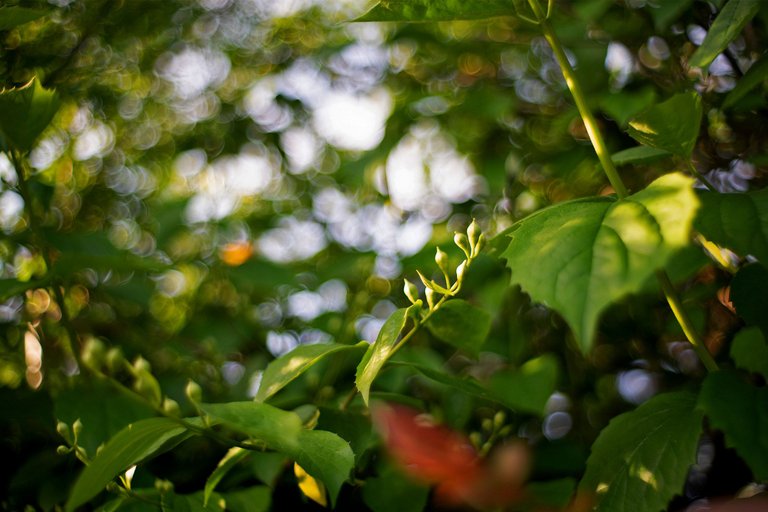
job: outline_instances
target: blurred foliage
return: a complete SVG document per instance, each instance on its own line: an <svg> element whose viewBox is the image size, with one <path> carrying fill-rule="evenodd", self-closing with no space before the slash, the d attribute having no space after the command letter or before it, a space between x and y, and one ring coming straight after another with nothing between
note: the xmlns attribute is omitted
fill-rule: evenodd
<svg viewBox="0 0 768 512"><path fill-rule="evenodd" d="M475 496L523 476L505 473L504 458L520 439L527 445L525 490L503 504L513 510L608 507L597 499L607 476L630 481L628 493L609 492L606 503L634 502L641 481L659 491L643 510L683 510L713 496L732 496L765 478L766 286L768 148L766 38L768 10L760 1L553 0L550 19L632 197L663 197L649 216L628 218L605 177L555 57L526 1L386 1L242 0L9 0L0 7L0 383L0 508L11 510L210 510L317 510L322 502L341 510L440 509L440 481L407 478L384 448L392 436L373 429L367 401L401 402L453 430L444 437L482 457L476 482L450 482L453 495ZM571 275L590 282L587 295L560 281L559 272L586 253L599 254L609 235L574 242L559 229L588 209L590 221L580 232L613 227L636 242L627 258L659 257L599 271L579 259ZM701 340L725 372L707 374L652 276L664 265ZM685 460L653 455L669 441L648 431L656 413L665 416L664 431L681 435ZM426 23L348 22L361 17ZM654 186L679 181L681 201L670 202L677 189ZM650 450L618 460L637 443ZM587 463L592 443L599 454Z"/></svg>

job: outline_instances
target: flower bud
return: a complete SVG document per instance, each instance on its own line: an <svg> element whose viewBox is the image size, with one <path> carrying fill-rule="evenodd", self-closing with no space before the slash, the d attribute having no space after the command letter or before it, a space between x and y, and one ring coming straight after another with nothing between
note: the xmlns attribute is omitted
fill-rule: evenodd
<svg viewBox="0 0 768 512"><path fill-rule="evenodd" d="M72 426L72 431L74 435L76 441L82 431L83 427L83 425L80 419L76 419Z"/></svg>
<svg viewBox="0 0 768 512"><path fill-rule="evenodd" d="M449 261L448 260L448 255L438 247L436 247L435 261L438 267L444 274L448 274Z"/></svg>
<svg viewBox="0 0 768 512"><path fill-rule="evenodd" d="M462 233L456 232L454 236L454 241L457 246L463 251L467 258L469 258L471 254L471 248L468 239L466 235Z"/></svg>
<svg viewBox="0 0 768 512"><path fill-rule="evenodd" d="M151 373L151 366L147 360L140 356L138 356L135 360L133 364L134 371L138 374L143 373Z"/></svg>
<svg viewBox="0 0 768 512"><path fill-rule="evenodd" d="M82 350L81 358L86 367L99 371L105 358L105 348L103 343L97 338L91 337L86 340Z"/></svg>
<svg viewBox="0 0 768 512"><path fill-rule="evenodd" d="M428 305L430 309L430 310L434 309L436 302L436 298L437 294L434 290L430 288L426 288L425 293Z"/></svg>
<svg viewBox="0 0 768 512"><path fill-rule="evenodd" d="M175 400L165 397L162 405L163 411L167 414L174 416L180 416L181 413L179 405Z"/></svg>
<svg viewBox="0 0 768 512"><path fill-rule="evenodd" d="M460 263L456 270L457 280L457 282L461 283L466 273L467 263L467 261L462 261L464 262Z"/></svg>
<svg viewBox="0 0 768 512"><path fill-rule="evenodd" d="M468 239L469 239L470 246L474 249L477 242L479 236L481 232L476 220L474 218L472 222L469 226L467 230Z"/></svg>
<svg viewBox="0 0 768 512"><path fill-rule="evenodd" d="M68 425L62 421L58 421L56 426L56 430L59 435L67 441L70 442L70 430Z"/></svg>
<svg viewBox="0 0 768 512"><path fill-rule="evenodd" d="M107 352L106 357L106 361L108 369L112 373L117 373L122 369L125 362L125 359L120 348L114 347Z"/></svg>
<svg viewBox="0 0 768 512"><path fill-rule="evenodd" d="M56 450L57 455L65 455L69 453L70 453L71 449L68 447L64 445L59 445Z"/></svg>
<svg viewBox="0 0 768 512"><path fill-rule="evenodd" d="M185 389L186 396L194 405L202 401L202 388L195 382L190 379Z"/></svg>
<svg viewBox="0 0 768 512"><path fill-rule="evenodd" d="M408 279L404 279L404 293L413 305L419 300L419 294L418 289L415 284L411 283Z"/></svg>

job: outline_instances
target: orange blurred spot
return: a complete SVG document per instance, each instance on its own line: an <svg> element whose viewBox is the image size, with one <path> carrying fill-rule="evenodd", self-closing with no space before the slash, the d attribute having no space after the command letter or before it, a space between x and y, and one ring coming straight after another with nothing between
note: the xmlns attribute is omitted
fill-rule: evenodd
<svg viewBox="0 0 768 512"><path fill-rule="evenodd" d="M219 250L219 256L222 262L229 266L238 266L243 264L253 255L253 245L248 241L242 241L238 242L232 242L225 245Z"/></svg>
<svg viewBox="0 0 768 512"><path fill-rule="evenodd" d="M436 485L436 498L446 505L457 505L463 503L482 509L502 507L523 499L523 484L528 472L529 458L527 448L522 444L510 444L498 449L490 460L480 458L468 439L463 435L446 427L432 424L416 411L400 405L377 405L372 410L372 417L375 425L384 438L387 449L406 474L423 483Z"/></svg>

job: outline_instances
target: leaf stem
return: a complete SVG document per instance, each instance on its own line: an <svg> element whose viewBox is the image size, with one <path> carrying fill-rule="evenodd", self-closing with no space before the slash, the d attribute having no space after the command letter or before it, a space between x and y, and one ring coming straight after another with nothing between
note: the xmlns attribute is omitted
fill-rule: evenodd
<svg viewBox="0 0 768 512"><path fill-rule="evenodd" d="M548 20L548 13L544 12L539 4L539 0L527 0L537 19L544 36L550 45L563 74L567 86L572 95L598 158L609 181L620 200L629 195L627 189L611 159L598 125L588 105L580 84L560 42Z"/></svg>
<svg viewBox="0 0 768 512"><path fill-rule="evenodd" d="M595 151L607 177L616 192L619 199L627 198L628 193L627 189L616 169L611 159L600 130L588 106L580 85L561 44L548 20L550 12L544 13L538 0L528 0L544 35L551 47L557 60L586 128ZM682 306L682 302L665 270L658 270L657 277L667 300L680 326L704 365L708 371L716 371L718 366L706 348L687 314ZM711 187L710 183L693 167L692 163L688 161L690 171L705 184Z"/></svg>
<svg viewBox="0 0 768 512"><path fill-rule="evenodd" d="M707 370L711 372L719 370L718 366L707 349L703 341L698 334L682 304L682 302L673 285L668 275L663 271L658 271L657 276L669 304L677 320L683 331Z"/></svg>
<svg viewBox="0 0 768 512"><path fill-rule="evenodd" d="M693 176L697 179L709 190L716 193L720 193L709 180L702 174L696 169L693 163L690 159L686 159L685 162L688 169L692 176Z"/></svg>

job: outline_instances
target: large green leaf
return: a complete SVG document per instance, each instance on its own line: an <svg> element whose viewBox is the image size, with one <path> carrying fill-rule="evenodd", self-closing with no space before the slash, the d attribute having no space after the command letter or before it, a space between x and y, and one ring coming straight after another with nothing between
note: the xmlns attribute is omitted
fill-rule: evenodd
<svg viewBox="0 0 768 512"><path fill-rule="evenodd" d="M207 479L203 491L203 504L207 505L215 489L219 483L228 472L249 455L249 451L240 447L232 447L219 462L217 466Z"/></svg>
<svg viewBox="0 0 768 512"><path fill-rule="evenodd" d="M381 0L371 9L355 21L405 21L410 22L479 19L501 16L513 16L517 14L512 0Z"/></svg>
<svg viewBox="0 0 768 512"><path fill-rule="evenodd" d="M686 392L674 392L655 396L635 410L614 418L600 434L592 447L592 452L587 462L587 469L580 485L581 490L597 499L596 511L608 511L659 512L665 509L671 498L682 491L690 465L695 464L698 441L701 432L702 414L696 410L696 395Z"/></svg>
<svg viewBox="0 0 768 512"><path fill-rule="evenodd" d="M333 504L343 483L347 480L354 465L354 455L348 443L337 435L330 432L304 429L299 416L292 412L287 412L264 403L250 402L233 402L221 404L205 404L200 407L205 413L229 427L266 443L269 448L283 453L294 460L311 475L324 483L329 492Z"/></svg>
<svg viewBox="0 0 768 512"><path fill-rule="evenodd" d="M5 31L35 20L47 15L49 11L45 9L27 8L15 6L9 6L5 7L0 7L0 31Z"/></svg>
<svg viewBox="0 0 768 512"><path fill-rule="evenodd" d="M393 312L383 325L375 342L371 344L357 368L356 373L356 385L362 396L365 403L368 403L371 384L392 353L401 332L407 323L408 309L402 308Z"/></svg>
<svg viewBox="0 0 768 512"><path fill-rule="evenodd" d="M768 301L766 301L766 290L768 290L768 268L759 263L752 263L741 268L734 277L731 283L731 290L730 297L738 315L750 325L756 326L762 329L764 336L768 337Z"/></svg>
<svg viewBox="0 0 768 512"><path fill-rule="evenodd" d="M738 367L745 369L751 372L763 374L764 378L768 379L768 346L762 331L756 327L752 327L742 330L735 336L732 342L730 350L730 355Z"/></svg>
<svg viewBox="0 0 768 512"><path fill-rule="evenodd" d="M150 418L130 424L114 436L92 460L90 464L84 469L75 484L66 505L66 511L72 511L89 500L103 490L106 485L114 478L125 471L131 466L172 448L193 434L177 422L167 418Z"/></svg>
<svg viewBox="0 0 768 512"><path fill-rule="evenodd" d="M0 133L3 137L5 145L13 149L24 151L30 150L39 136L50 123L60 106L60 101L57 93L52 90L44 89L39 80L35 78L20 88L6 90L0 94Z"/></svg>
<svg viewBox="0 0 768 512"><path fill-rule="evenodd" d="M360 350L369 345L365 342L361 342L355 345L327 344L301 345L271 362L264 371L260 386L255 398L258 401L265 401L302 374L326 356L343 351Z"/></svg>
<svg viewBox="0 0 768 512"><path fill-rule="evenodd" d="M477 354L485 341L491 327L491 315L486 311L460 299L455 299L447 302L437 309L426 323L426 327L435 337L444 342L466 351L473 355Z"/></svg>
<svg viewBox="0 0 768 512"><path fill-rule="evenodd" d="M668 151L686 159L690 158L699 133L702 116L702 106L700 96L695 92L687 92L678 94L663 102L655 105L632 119L629 123L627 131L629 135L642 144L654 148Z"/></svg>
<svg viewBox="0 0 768 512"><path fill-rule="evenodd" d="M768 263L768 188L744 194L732 193L722 194L703 190L698 193L702 206L695 221L695 228L707 239L722 246L727 247L743 256L752 255L764 263Z"/></svg>
<svg viewBox="0 0 768 512"><path fill-rule="evenodd" d="M693 218L699 203L692 189L692 180L678 172L660 177L643 190L622 200L594 198L559 204L536 213L521 221L511 235L512 239L503 256L512 272L512 284L518 284L536 300L558 311L570 325L582 350L587 351L592 345L596 324L600 314L607 306L626 295L640 290L647 279L666 264L675 252L688 244Z"/></svg>
<svg viewBox="0 0 768 512"><path fill-rule="evenodd" d="M735 449L742 458L749 464L757 480L768 480L768 388L764 387L758 388L746 382L737 373L730 371L720 371L708 375L703 384L699 400L699 406L708 417L712 426L724 432L727 445Z"/></svg>
<svg viewBox="0 0 768 512"><path fill-rule="evenodd" d="M729 0L724 6L714 21L701 45L691 57L688 63L690 67L707 67L741 32L744 27L758 12L760 5L760 0Z"/></svg>
<svg viewBox="0 0 768 512"><path fill-rule="evenodd" d="M516 370L504 370L493 375L489 383L489 387L493 394L503 403L512 409L536 414L540 416L544 414L547 401L556 388L558 376L558 365L554 356L549 353L529 361Z"/></svg>

